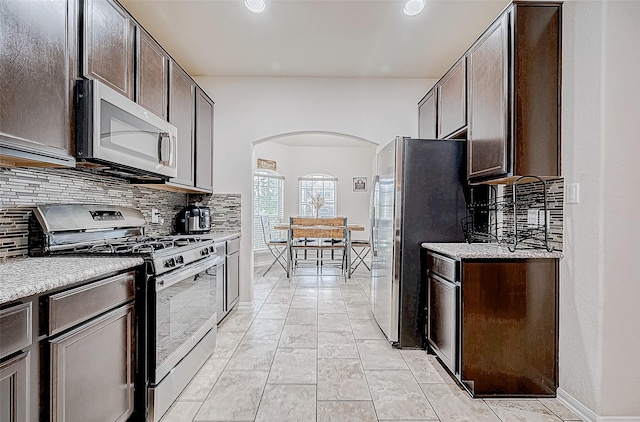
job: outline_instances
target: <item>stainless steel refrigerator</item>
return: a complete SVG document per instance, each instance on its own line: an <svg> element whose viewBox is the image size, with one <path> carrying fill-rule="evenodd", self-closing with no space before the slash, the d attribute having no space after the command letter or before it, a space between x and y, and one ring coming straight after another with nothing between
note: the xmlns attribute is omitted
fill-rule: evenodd
<svg viewBox="0 0 640 422"><path fill-rule="evenodd" d="M458 140L431 140L402 138L398 137L380 150L376 160L376 173L373 179L371 206L372 248L371 295L372 311L378 324L390 342L401 348L422 348L424 339L426 289L421 272L421 242L464 242L461 221L466 211L465 195L466 167L465 142Z"/></svg>

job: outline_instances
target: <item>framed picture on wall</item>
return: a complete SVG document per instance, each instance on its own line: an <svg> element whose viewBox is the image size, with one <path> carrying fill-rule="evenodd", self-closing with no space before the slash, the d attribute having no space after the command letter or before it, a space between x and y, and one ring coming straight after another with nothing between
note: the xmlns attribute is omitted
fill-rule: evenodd
<svg viewBox="0 0 640 422"><path fill-rule="evenodd" d="M353 180L353 191L356 192L366 192L367 190L367 177L354 177Z"/></svg>

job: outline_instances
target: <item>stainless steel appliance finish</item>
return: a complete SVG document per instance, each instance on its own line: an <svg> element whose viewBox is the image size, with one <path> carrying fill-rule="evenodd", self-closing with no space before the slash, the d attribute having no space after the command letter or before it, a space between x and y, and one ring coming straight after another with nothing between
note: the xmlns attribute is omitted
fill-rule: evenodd
<svg viewBox="0 0 640 422"><path fill-rule="evenodd" d="M183 234L196 234L209 232L211 229L211 210L207 207L203 207L198 204L191 205L184 208L179 212L176 218L176 232Z"/></svg>
<svg viewBox="0 0 640 422"><path fill-rule="evenodd" d="M389 341L399 348L420 348L424 346L423 330L424 322L425 293L420 265L421 243L425 241L438 242L449 242L464 241L460 220L465 216L465 187L464 142L455 140L443 141L402 138L398 137L380 150L377 157L377 166L372 193L372 246L373 252L371 278L372 309L375 319Z"/></svg>
<svg viewBox="0 0 640 422"><path fill-rule="evenodd" d="M177 129L166 121L97 80L79 80L76 85L76 121L77 155L78 160L86 160L99 164L98 169L122 176L153 181L166 179L177 176Z"/></svg>
<svg viewBox="0 0 640 422"><path fill-rule="evenodd" d="M139 211L123 207L99 205L53 205L36 208L34 218L37 222L30 238L30 249L36 254L137 254L145 257L147 281L136 286L138 303L146 303L142 326L138 327L140 338L146 339L147 350L143 353L146 364L145 384L149 387L144 395L152 421L159 420L213 351L217 328L218 312L222 312L224 305L220 289L224 289L224 273L225 251L218 256L212 239L195 236L146 237L142 226L144 219ZM145 342L139 341L138 348Z"/></svg>

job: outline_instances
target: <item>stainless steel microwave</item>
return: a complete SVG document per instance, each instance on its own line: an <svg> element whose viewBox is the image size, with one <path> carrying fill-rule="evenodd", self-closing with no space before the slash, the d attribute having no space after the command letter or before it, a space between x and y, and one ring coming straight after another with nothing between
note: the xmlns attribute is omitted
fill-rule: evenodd
<svg viewBox="0 0 640 422"><path fill-rule="evenodd" d="M177 176L177 128L99 81L82 79L76 82L76 156L81 166L124 177L149 181L165 180Z"/></svg>

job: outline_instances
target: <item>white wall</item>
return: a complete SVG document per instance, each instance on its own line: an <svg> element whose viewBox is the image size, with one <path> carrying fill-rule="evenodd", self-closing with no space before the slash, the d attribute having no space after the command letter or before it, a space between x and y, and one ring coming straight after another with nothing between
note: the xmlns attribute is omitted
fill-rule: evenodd
<svg viewBox="0 0 640 422"><path fill-rule="evenodd" d="M637 140L637 120L640 115L640 84L638 74L640 67L640 3L623 1L564 2L563 71L563 172L567 184L580 183L580 203L565 205L565 258L561 261L560 332L560 394L574 404L585 407L587 417L603 421L618 417L628 421L640 421L640 295L640 276L636 265L640 254L637 208L640 203L640 190L636 184L640 144Z"/></svg>
<svg viewBox="0 0 640 422"><path fill-rule="evenodd" d="M253 258L251 241L252 173L252 146L254 142L278 135L306 131L329 132L352 136L383 144L398 135L417 136L417 103L433 84L434 80L287 78L230 78L198 77L197 81L215 102L214 147L214 188L217 193L238 192L242 194L242 219L243 235L241 247L240 300L245 303L253 302Z"/></svg>
<svg viewBox="0 0 640 422"><path fill-rule="evenodd" d="M354 238L366 238L369 232L369 218L368 211L370 190L368 185L366 192L353 192L352 185L353 177L365 176L370 184L373 172L372 165L376 150L376 144L367 144L363 142L364 146L356 147L288 146L269 141L255 146L254 151L254 167L257 158L265 158L277 161L278 172L285 177L284 190L285 201L284 210L285 218L298 215L299 211L299 201L298 178L310 174L328 174L337 178L337 215L347 217L349 223L364 225L366 229L364 233L354 233Z"/></svg>

